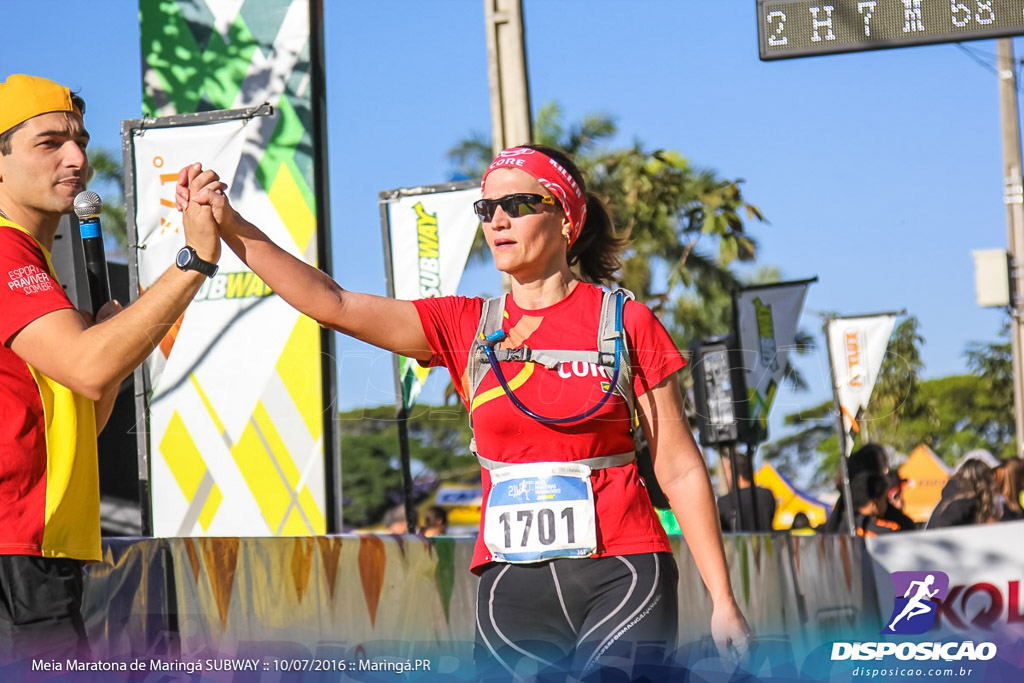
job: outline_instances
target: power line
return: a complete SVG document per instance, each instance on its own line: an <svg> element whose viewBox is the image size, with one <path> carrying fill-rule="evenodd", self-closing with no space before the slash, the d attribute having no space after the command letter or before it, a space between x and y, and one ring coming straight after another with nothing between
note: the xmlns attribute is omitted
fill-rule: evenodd
<svg viewBox="0 0 1024 683"><path fill-rule="evenodd" d="M995 74L998 74L998 70L994 63L995 59L995 55L987 55L991 60L987 60L974 51L960 43L955 43L954 45L969 57L982 67L990 71Z"/></svg>

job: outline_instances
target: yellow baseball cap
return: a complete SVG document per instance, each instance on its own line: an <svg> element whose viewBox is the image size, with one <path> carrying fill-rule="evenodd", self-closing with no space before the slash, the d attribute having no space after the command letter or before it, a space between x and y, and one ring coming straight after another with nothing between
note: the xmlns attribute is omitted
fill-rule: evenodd
<svg viewBox="0 0 1024 683"><path fill-rule="evenodd" d="M0 84L0 134L4 133L27 120L41 114L64 111L76 113L81 117L81 111L72 103L70 90L48 79L20 74L14 74L9 76L5 82Z"/></svg>

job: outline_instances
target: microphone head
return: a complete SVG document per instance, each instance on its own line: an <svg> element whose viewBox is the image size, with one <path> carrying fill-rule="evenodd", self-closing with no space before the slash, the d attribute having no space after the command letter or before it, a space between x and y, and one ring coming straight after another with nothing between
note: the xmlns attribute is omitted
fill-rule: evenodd
<svg viewBox="0 0 1024 683"><path fill-rule="evenodd" d="M102 206L102 201L100 197L96 192L90 191L83 191L77 195L74 201L74 211L80 220L84 220L98 216L101 212Z"/></svg>

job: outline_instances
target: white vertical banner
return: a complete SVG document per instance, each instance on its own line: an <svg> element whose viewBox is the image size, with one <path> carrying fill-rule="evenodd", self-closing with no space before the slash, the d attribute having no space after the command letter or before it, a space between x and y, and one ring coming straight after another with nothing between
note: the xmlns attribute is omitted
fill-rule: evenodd
<svg viewBox="0 0 1024 683"><path fill-rule="evenodd" d="M310 535L326 533L321 356L317 324L290 307L225 247L215 276L204 283L186 311L147 361L151 390L148 406L153 535L157 536L233 536ZM140 288L144 293L172 263L184 240L181 214L173 207L177 170L197 160L229 181L232 203L242 214L256 218L271 239L299 258L315 262L316 247L311 232L298 233L296 224L284 222L273 194L260 188L254 177L237 171L252 152L251 117L138 129L131 131L136 201L137 266Z"/></svg>
<svg viewBox="0 0 1024 683"><path fill-rule="evenodd" d="M734 294L735 320L740 352L743 359L748 402L748 417L759 434L766 435L768 415L778 387L787 368L789 352L795 345L797 327L808 285L816 279L778 283L741 289Z"/></svg>
<svg viewBox="0 0 1024 683"><path fill-rule="evenodd" d="M220 176L230 182L239 164L245 139L245 120L234 120L180 128L155 128L136 133L131 140L135 157L136 203L136 230L139 247L137 261L140 288L145 291L161 276L184 243L181 214L174 208L174 192L178 170L201 159L204 167L216 170ZM151 386L158 387L170 352L177 338L178 327L170 338L147 361ZM213 333L220 332L225 320L214 319L205 322L204 328ZM212 280L203 286L196 300L203 300L211 288ZM223 255L226 261L241 264L226 248ZM226 268L221 264L222 275L237 268ZM196 316L201 309L195 308L190 320ZM237 206L237 197L231 199Z"/></svg>
<svg viewBox="0 0 1024 683"><path fill-rule="evenodd" d="M867 315L830 318L826 320L826 331L832 371L846 432L858 431L857 420L860 412L867 406L882 363L898 313L879 313Z"/></svg>
<svg viewBox="0 0 1024 683"><path fill-rule="evenodd" d="M423 188L395 191L381 196L393 195L387 201L387 226L394 297L407 300L455 294L466 264L475 235L480 223L471 205L480 195L478 183L471 183L469 187L454 190ZM401 357L399 369L404 404L408 409L415 402L429 371L411 359Z"/></svg>

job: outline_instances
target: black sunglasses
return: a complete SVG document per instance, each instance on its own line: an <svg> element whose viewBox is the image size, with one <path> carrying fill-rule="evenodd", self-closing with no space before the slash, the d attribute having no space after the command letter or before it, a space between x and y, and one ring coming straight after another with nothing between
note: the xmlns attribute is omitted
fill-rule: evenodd
<svg viewBox="0 0 1024 683"><path fill-rule="evenodd" d="M553 196L546 196L530 193L515 193L495 199L481 199L474 202L473 207L476 214L482 222L492 222L496 208L500 206L508 216L514 218L537 213L539 205L560 206Z"/></svg>

